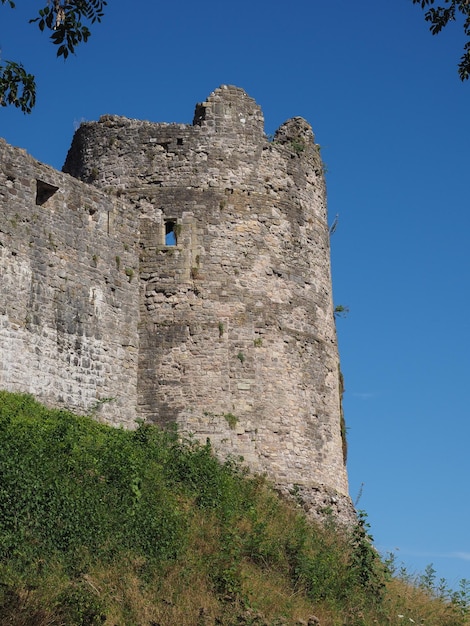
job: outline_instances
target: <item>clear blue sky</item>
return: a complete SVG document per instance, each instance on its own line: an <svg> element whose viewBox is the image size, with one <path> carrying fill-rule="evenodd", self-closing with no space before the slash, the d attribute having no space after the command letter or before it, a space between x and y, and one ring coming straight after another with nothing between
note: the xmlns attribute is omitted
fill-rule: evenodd
<svg viewBox="0 0 470 626"><path fill-rule="evenodd" d="M377 546L386 551L398 548L397 557L413 571L421 571L430 562L452 584L470 576L469 417L468 394L470 369L469 206L470 85L459 81L456 67L465 40L456 24L436 38L429 34L421 9L409 0L299 1L240 0L236 3L174 1L170 3L110 0L103 24L95 26L91 40L65 63L55 59L55 50L27 19L38 2L19 0L16 11L1 6L0 43L3 59L21 60L38 79L38 105L29 117L15 110L0 109L0 135L42 161L61 168L75 128L82 120L95 120L106 112L155 121L191 122L195 104L224 82L242 87L263 107L268 134L289 117L301 115L311 123L327 164L330 220L339 213L339 227L331 239L335 303L350 306L349 318L338 320L339 345L346 384L345 409L349 432L349 470L351 494L368 513Z"/></svg>

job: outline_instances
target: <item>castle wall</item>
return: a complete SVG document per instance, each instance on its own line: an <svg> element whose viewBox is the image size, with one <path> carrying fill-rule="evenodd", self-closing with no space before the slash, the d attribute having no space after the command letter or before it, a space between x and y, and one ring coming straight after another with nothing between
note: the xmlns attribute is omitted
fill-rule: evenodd
<svg viewBox="0 0 470 626"><path fill-rule="evenodd" d="M114 423L132 426L136 416L138 348L138 308L139 292L136 218L122 202L69 176L37 162L23 151L12 147L0 139L0 263L1 285L0 314L0 387L12 391L30 392L49 404L92 413Z"/></svg>
<svg viewBox="0 0 470 626"><path fill-rule="evenodd" d="M77 132L63 169L71 174L129 199L139 217L140 247L140 298L138 412L143 418L163 424L176 421L182 429L211 440L222 454L242 455L252 468L266 473L279 484L300 489L327 509L336 501L329 489L347 498L347 477L342 452L340 421L339 367L331 290L328 229L322 165L310 126L299 117L283 124L271 143L264 134L263 117L258 105L240 89L223 86L197 107L193 125L151 123L104 115L98 123L84 123ZM175 230L176 245L165 244L165 232Z"/></svg>

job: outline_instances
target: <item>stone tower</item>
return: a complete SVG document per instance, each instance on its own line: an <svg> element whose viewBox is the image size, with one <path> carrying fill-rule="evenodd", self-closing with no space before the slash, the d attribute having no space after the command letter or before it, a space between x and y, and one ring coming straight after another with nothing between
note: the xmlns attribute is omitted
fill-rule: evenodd
<svg viewBox="0 0 470 626"><path fill-rule="evenodd" d="M131 427L136 417L164 425L176 422L182 432L190 432L205 442L208 437L220 455L242 456L254 471L266 473L285 493L294 490L314 516L327 510L346 520L353 518L343 454L339 366L333 310L325 188L321 161L310 125L300 117L284 122L270 142L264 132L263 114L254 100L238 87L222 86L196 107L193 125L152 123L105 115L97 122L83 123L76 133L61 174L0 141L0 255L2 294L0 310L0 388L33 393L48 403L92 413L98 405L102 419Z"/></svg>
<svg viewBox="0 0 470 626"><path fill-rule="evenodd" d="M243 456L250 466L280 483L309 491L323 485L347 497L347 476L343 458L340 419L339 362L333 313L328 225L322 164L310 125L301 118L292 118L279 128L271 142L265 135L263 115L258 105L242 89L225 85L213 92L206 102L197 105L192 125L151 123L104 115L98 123L84 123L77 132L63 170L128 199L140 217L140 278L141 282L138 411L140 417L163 424L175 420L181 429L211 440L220 452Z"/></svg>

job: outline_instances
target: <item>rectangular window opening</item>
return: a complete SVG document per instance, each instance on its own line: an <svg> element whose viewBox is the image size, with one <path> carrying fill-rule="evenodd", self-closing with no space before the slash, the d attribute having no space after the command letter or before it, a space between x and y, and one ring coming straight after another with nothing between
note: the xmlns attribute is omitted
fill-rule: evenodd
<svg viewBox="0 0 470 626"><path fill-rule="evenodd" d="M165 222L165 246L177 246L177 223L176 219L166 219Z"/></svg>

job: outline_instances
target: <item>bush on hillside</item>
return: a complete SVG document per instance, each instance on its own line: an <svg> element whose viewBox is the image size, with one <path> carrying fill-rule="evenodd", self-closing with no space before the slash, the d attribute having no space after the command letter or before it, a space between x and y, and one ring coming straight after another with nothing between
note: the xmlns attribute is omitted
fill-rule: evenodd
<svg viewBox="0 0 470 626"><path fill-rule="evenodd" d="M261 624L268 625L295 624L315 613L325 626L368 626L373 623L402 624L400 614L419 619L425 615L427 626L464 626L467 605L433 597L432 592L390 578L371 542L365 518L359 515L357 526L349 532L336 528L331 521L323 527L309 523L298 506L282 501L262 477L251 476L237 460L218 461L209 444L180 438L175 430L165 430L143 423L134 431L115 429L66 411L46 409L29 396L0 392L0 623L15 626L157 625ZM403 589L413 590L412 601L404 600Z"/></svg>

